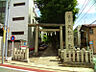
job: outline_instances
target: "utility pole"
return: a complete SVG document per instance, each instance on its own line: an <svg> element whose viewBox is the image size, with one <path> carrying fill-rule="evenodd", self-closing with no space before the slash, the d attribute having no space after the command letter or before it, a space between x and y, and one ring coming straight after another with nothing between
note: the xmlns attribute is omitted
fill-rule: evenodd
<svg viewBox="0 0 96 72"><path fill-rule="evenodd" d="M8 24L9 12L10 1L8 0L8 3L6 7L7 7L7 9L6 13L7 11L6 16L7 16L6 19L7 17L6 22L6 27L7 25L6 32L6 38L5 45L6 43L5 48L5 60L7 60L7 54L8 42Z"/></svg>
<svg viewBox="0 0 96 72"><path fill-rule="evenodd" d="M4 62L4 57L5 47L6 43L5 45L6 39L6 32L7 22L7 18L8 6L8 0L6 0L6 4L5 13L5 20L4 25L3 38L3 42L2 55L2 65Z"/></svg>

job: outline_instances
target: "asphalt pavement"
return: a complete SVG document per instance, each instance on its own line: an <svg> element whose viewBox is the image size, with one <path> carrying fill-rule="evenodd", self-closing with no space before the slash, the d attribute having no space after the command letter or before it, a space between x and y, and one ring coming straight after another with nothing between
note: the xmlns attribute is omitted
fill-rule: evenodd
<svg viewBox="0 0 96 72"><path fill-rule="evenodd" d="M31 71L19 69L6 67L0 66L0 72L38 72L36 71Z"/></svg>

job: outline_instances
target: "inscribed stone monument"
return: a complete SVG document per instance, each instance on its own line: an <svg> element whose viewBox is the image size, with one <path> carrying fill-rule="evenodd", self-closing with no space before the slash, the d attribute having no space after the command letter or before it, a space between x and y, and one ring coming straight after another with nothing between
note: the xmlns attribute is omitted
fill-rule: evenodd
<svg viewBox="0 0 96 72"><path fill-rule="evenodd" d="M73 49L74 47L74 43L73 30L73 16L71 11L67 12L65 14L65 25L66 37L66 49Z"/></svg>

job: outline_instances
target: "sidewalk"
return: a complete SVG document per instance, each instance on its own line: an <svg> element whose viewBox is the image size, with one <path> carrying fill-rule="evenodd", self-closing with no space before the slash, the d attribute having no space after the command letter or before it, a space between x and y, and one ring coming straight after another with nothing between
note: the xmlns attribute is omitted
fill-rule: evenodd
<svg viewBox="0 0 96 72"><path fill-rule="evenodd" d="M11 62L7 62L5 63L4 61L4 65L6 66L13 67L13 69L15 65L16 68L22 68L22 66L24 70L24 68L27 69L27 67L30 71L30 69L34 69L39 70L37 69L42 70L46 70L41 72L45 72L47 69L47 71L60 72L93 72L95 71L91 68L77 67L71 67L57 66L51 66L40 64L36 64L31 62L29 63L16 61L9 61ZM2 63L1 65L0 63L1 67L2 65ZM1 60L1 56L0 59ZM1 61L0 62L1 63Z"/></svg>
<svg viewBox="0 0 96 72"><path fill-rule="evenodd" d="M27 72L33 71L31 72L52 72L54 71L43 70L31 68L24 67L11 65L4 64L0 64L0 69L1 67L0 72L2 69L3 68L8 69L5 71L7 72L7 70L11 70L10 71L10 72L14 72L16 70L20 70L24 72L28 71ZM12 69L10 69L10 68L11 68ZM12 70L14 71L11 71Z"/></svg>
<svg viewBox="0 0 96 72"><path fill-rule="evenodd" d="M49 72L52 71L52 72L73 72L74 71L74 72L94 72L94 70L92 68L83 68L83 67L59 67L59 66L46 66L46 65L34 64L34 63L24 63L24 62L11 61L10 63L4 63L5 64L5 66L9 66L10 67L11 66L11 67L14 67L14 66L18 68L18 67L20 68L21 67L21 68L25 68L25 69L36 69L37 70L39 69L39 70L43 70L43 71L41 71L41 72L46 72L46 71L49 71ZM40 72L40 71L39 72Z"/></svg>

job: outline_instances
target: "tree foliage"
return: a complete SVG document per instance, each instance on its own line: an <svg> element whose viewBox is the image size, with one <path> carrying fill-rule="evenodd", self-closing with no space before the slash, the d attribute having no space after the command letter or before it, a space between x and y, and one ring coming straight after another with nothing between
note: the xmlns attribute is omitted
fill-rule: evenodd
<svg viewBox="0 0 96 72"><path fill-rule="evenodd" d="M77 1L78 0L36 0L36 2L38 6L39 10L40 8L41 13L41 17L39 18L39 22L42 23L56 23L60 24L61 23L65 23L65 12L68 11L72 11L73 13L73 19L75 22L76 16L74 16L78 13L79 9L77 7L76 9Z"/></svg>

